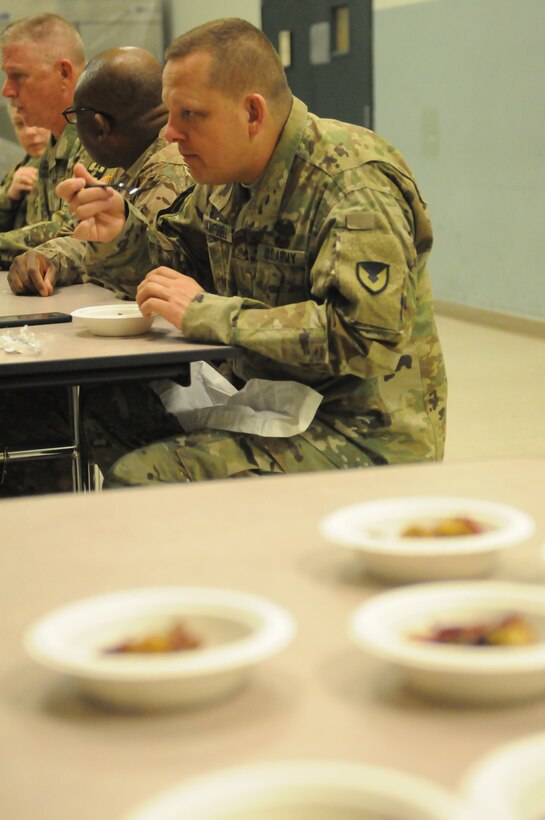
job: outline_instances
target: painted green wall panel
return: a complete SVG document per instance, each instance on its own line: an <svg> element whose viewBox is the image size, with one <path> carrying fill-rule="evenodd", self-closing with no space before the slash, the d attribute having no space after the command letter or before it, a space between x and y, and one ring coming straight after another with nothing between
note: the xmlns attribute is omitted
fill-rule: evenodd
<svg viewBox="0 0 545 820"><path fill-rule="evenodd" d="M431 258L435 297L537 319L545 319L545 91L545 3L541 0L436 0L382 9L376 0L374 20L375 64L375 123L377 131L390 139L405 153L428 201L435 231L435 245Z"/></svg>

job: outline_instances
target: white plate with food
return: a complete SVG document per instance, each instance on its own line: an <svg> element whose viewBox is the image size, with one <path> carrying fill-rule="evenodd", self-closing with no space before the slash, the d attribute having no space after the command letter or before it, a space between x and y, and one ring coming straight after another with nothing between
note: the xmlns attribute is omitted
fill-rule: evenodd
<svg viewBox="0 0 545 820"><path fill-rule="evenodd" d="M489 817L495 820L540 820L545 817L545 732L528 736L499 747L477 762L465 776L462 785L462 792L479 817Z"/></svg>
<svg viewBox="0 0 545 820"><path fill-rule="evenodd" d="M266 599L247 593L219 588L158 587L122 591L76 602L51 613L28 630L24 639L26 650L36 662L72 679L84 694L119 707L153 709L190 705L226 695L245 683L256 666L282 650L292 641L295 631L294 620L287 611Z"/></svg>
<svg viewBox="0 0 545 820"><path fill-rule="evenodd" d="M121 302L116 304L93 306L76 309L71 314L74 319L86 327L93 335L106 336L131 336L144 334L150 330L154 320L154 316L143 316L136 302Z"/></svg>
<svg viewBox="0 0 545 820"><path fill-rule="evenodd" d="M350 621L349 632L354 642L365 651L390 665L408 687L433 699L490 705L545 695L545 589L538 585L492 581L458 581L449 583L427 583L400 588L377 595L357 609Z"/></svg>
<svg viewBox="0 0 545 820"><path fill-rule="evenodd" d="M405 820L479 820L462 805L457 797L431 782L396 770L350 762L295 760L249 765L220 771L177 786L130 813L125 820L261 820Z"/></svg>
<svg viewBox="0 0 545 820"><path fill-rule="evenodd" d="M320 532L327 540L359 552L363 558L366 571L387 581L406 582L478 577L491 572L501 551L523 542L531 536L535 527L533 519L523 511L506 505L479 499L436 496L418 496L382 499L348 506L333 512L320 522Z"/></svg>

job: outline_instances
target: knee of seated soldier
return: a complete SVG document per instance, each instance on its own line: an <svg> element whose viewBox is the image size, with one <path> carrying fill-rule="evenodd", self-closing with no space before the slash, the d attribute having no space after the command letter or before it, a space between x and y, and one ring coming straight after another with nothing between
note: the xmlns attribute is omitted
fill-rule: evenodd
<svg viewBox="0 0 545 820"><path fill-rule="evenodd" d="M191 480L186 471L174 452L162 441L147 447L128 453L116 461L107 473L104 482L104 488L110 488L128 486L139 486L161 482L169 483L186 482Z"/></svg>

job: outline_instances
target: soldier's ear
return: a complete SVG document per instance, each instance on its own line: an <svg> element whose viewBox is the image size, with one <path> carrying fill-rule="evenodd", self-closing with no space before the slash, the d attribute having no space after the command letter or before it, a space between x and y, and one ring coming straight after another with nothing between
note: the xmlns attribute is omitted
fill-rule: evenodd
<svg viewBox="0 0 545 820"><path fill-rule="evenodd" d="M262 95L255 93L251 93L245 99L245 108L247 113L249 134L251 136L257 135L263 126L266 117L267 107L266 101Z"/></svg>
<svg viewBox="0 0 545 820"><path fill-rule="evenodd" d="M72 64L69 60L63 59L58 62L60 74L63 80L69 80L73 75L73 68Z"/></svg>
<svg viewBox="0 0 545 820"><path fill-rule="evenodd" d="M109 119L97 111L94 115L94 120L96 127L97 131L96 138L101 141L109 137L111 130L111 123Z"/></svg>

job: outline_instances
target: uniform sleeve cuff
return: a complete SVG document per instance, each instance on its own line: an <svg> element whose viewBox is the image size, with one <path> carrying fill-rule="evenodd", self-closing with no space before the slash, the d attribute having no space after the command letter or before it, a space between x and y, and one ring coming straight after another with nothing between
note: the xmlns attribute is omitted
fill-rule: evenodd
<svg viewBox="0 0 545 820"><path fill-rule="evenodd" d="M238 297L225 297L207 293L199 293L191 302L185 314L182 324L182 333L186 338L208 343L215 343L232 344L232 338L236 317L241 307L242 299Z"/></svg>

